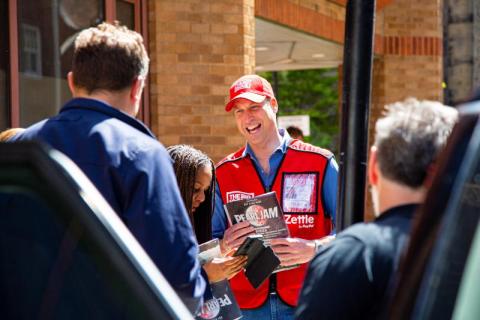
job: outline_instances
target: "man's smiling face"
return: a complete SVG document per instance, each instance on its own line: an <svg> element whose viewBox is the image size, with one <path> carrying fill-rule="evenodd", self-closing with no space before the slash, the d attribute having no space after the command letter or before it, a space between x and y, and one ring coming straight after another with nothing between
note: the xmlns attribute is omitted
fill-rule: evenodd
<svg viewBox="0 0 480 320"><path fill-rule="evenodd" d="M240 98L235 103L232 110L234 114L238 129L252 147L266 147L277 136L276 113L278 109L277 104L275 99L270 99L266 98L264 101L259 103L253 102L247 99Z"/></svg>

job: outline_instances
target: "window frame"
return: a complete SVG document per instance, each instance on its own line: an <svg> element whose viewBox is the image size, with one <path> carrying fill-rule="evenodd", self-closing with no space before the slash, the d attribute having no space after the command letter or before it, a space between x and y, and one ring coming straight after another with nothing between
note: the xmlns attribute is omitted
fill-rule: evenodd
<svg viewBox="0 0 480 320"><path fill-rule="evenodd" d="M37 78L41 78L42 74L42 48L40 30L39 28L26 23L21 23L21 31L24 35L25 39L28 32L33 38L27 40L33 41L35 45L34 47L28 47L28 45L24 45L24 49L22 53L33 54L35 59L35 70L31 69L24 71L26 76ZM30 68L32 67L27 60L27 64Z"/></svg>
<svg viewBox="0 0 480 320"><path fill-rule="evenodd" d="M9 69L7 82L9 90L9 111L10 117L8 127L20 127L20 114L19 55L19 41L18 18L18 11L17 0L8 0L8 17L9 39ZM148 52L148 45L147 0L120 0L134 5L134 19L135 31L139 32L143 37ZM149 78L147 78L142 97L142 104L137 118L144 122L148 127L150 124L150 119ZM105 21L112 22L116 20L116 0L105 0Z"/></svg>

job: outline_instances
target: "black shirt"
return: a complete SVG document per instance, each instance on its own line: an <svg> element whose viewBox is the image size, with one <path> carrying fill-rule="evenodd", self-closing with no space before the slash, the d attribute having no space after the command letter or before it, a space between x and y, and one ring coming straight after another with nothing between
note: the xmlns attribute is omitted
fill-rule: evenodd
<svg viewBox="0 0 480 320"><path fill-rule="evenodd" d="M296 312L296 319L373 319L377 317L385 301L385 296L391 277L396 270L401 254L409 236L411 221L417 205L411 204L396 207L386 211L372 223L358 223L338 234L336 239L320 251L311 262L306 277Z"/></svg>

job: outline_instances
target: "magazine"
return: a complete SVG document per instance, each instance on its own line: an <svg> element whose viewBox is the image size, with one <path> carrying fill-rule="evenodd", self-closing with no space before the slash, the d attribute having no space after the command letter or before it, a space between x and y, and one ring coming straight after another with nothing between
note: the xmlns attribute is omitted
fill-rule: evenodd
<svg viewBox="0 0 480 320"><path fill-rule="evenodd" d="M283 215L283 211L277 199L275 190L252 198L238 200L230 202L224 205L225 210L227 214L227 218L231 225L248 220L255 229L256 233L262 235L265 242L268 246L270 239L277 238L286 238L290 236L288 228ZM278 266L273 273L292 269L297 267L300 265L286 266Z"/></svg>
<svg viewBox="0 0 480 320"><path fill-rule="evenodd" d="M220 240L216 238L199 245L199 253L198 258L201 265L211 261L215 258L223 257L222 256L219 241Z"/></svg>
<svg viewBox="0 0 480 320"><path fill-rule="evenodd" d="M195 318L199 320L209 319L218 320L233 320L242 318L242 314L240 309L231 290L228 280L225 279L214 283L210 283L210 287L212 292L213 298L204 302L200 311ZM218 238L209 241L199 245L199 260L201 265L209 262L216 258L220 258L222 257Z"/></svg>
<svg viewBox="0 0 480 320"><path fill-rule="evenodd" d="M224 205L228 220L232 225L243 221L249 221L254 228L257 234L261 234L268 245L268 239L279 238L284 238L289 237L289 231L284 219L282 209L278 202L275 192L270 192L251 198L238 200L230 202Z"/></svg>

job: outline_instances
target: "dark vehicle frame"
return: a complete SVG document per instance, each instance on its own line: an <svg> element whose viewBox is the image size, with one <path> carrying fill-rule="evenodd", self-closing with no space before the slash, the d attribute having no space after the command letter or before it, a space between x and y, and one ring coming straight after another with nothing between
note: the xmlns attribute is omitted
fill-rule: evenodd
<svg viewBox="0 0 480 320"><path fill-rule="evenodd" d="M136 240L93 185L75 164L60 152L35 142L0 143L0 261L0 289L2 293L0 304L1 318L33 319L192 319L191 315L174 291Z"/></svg>

